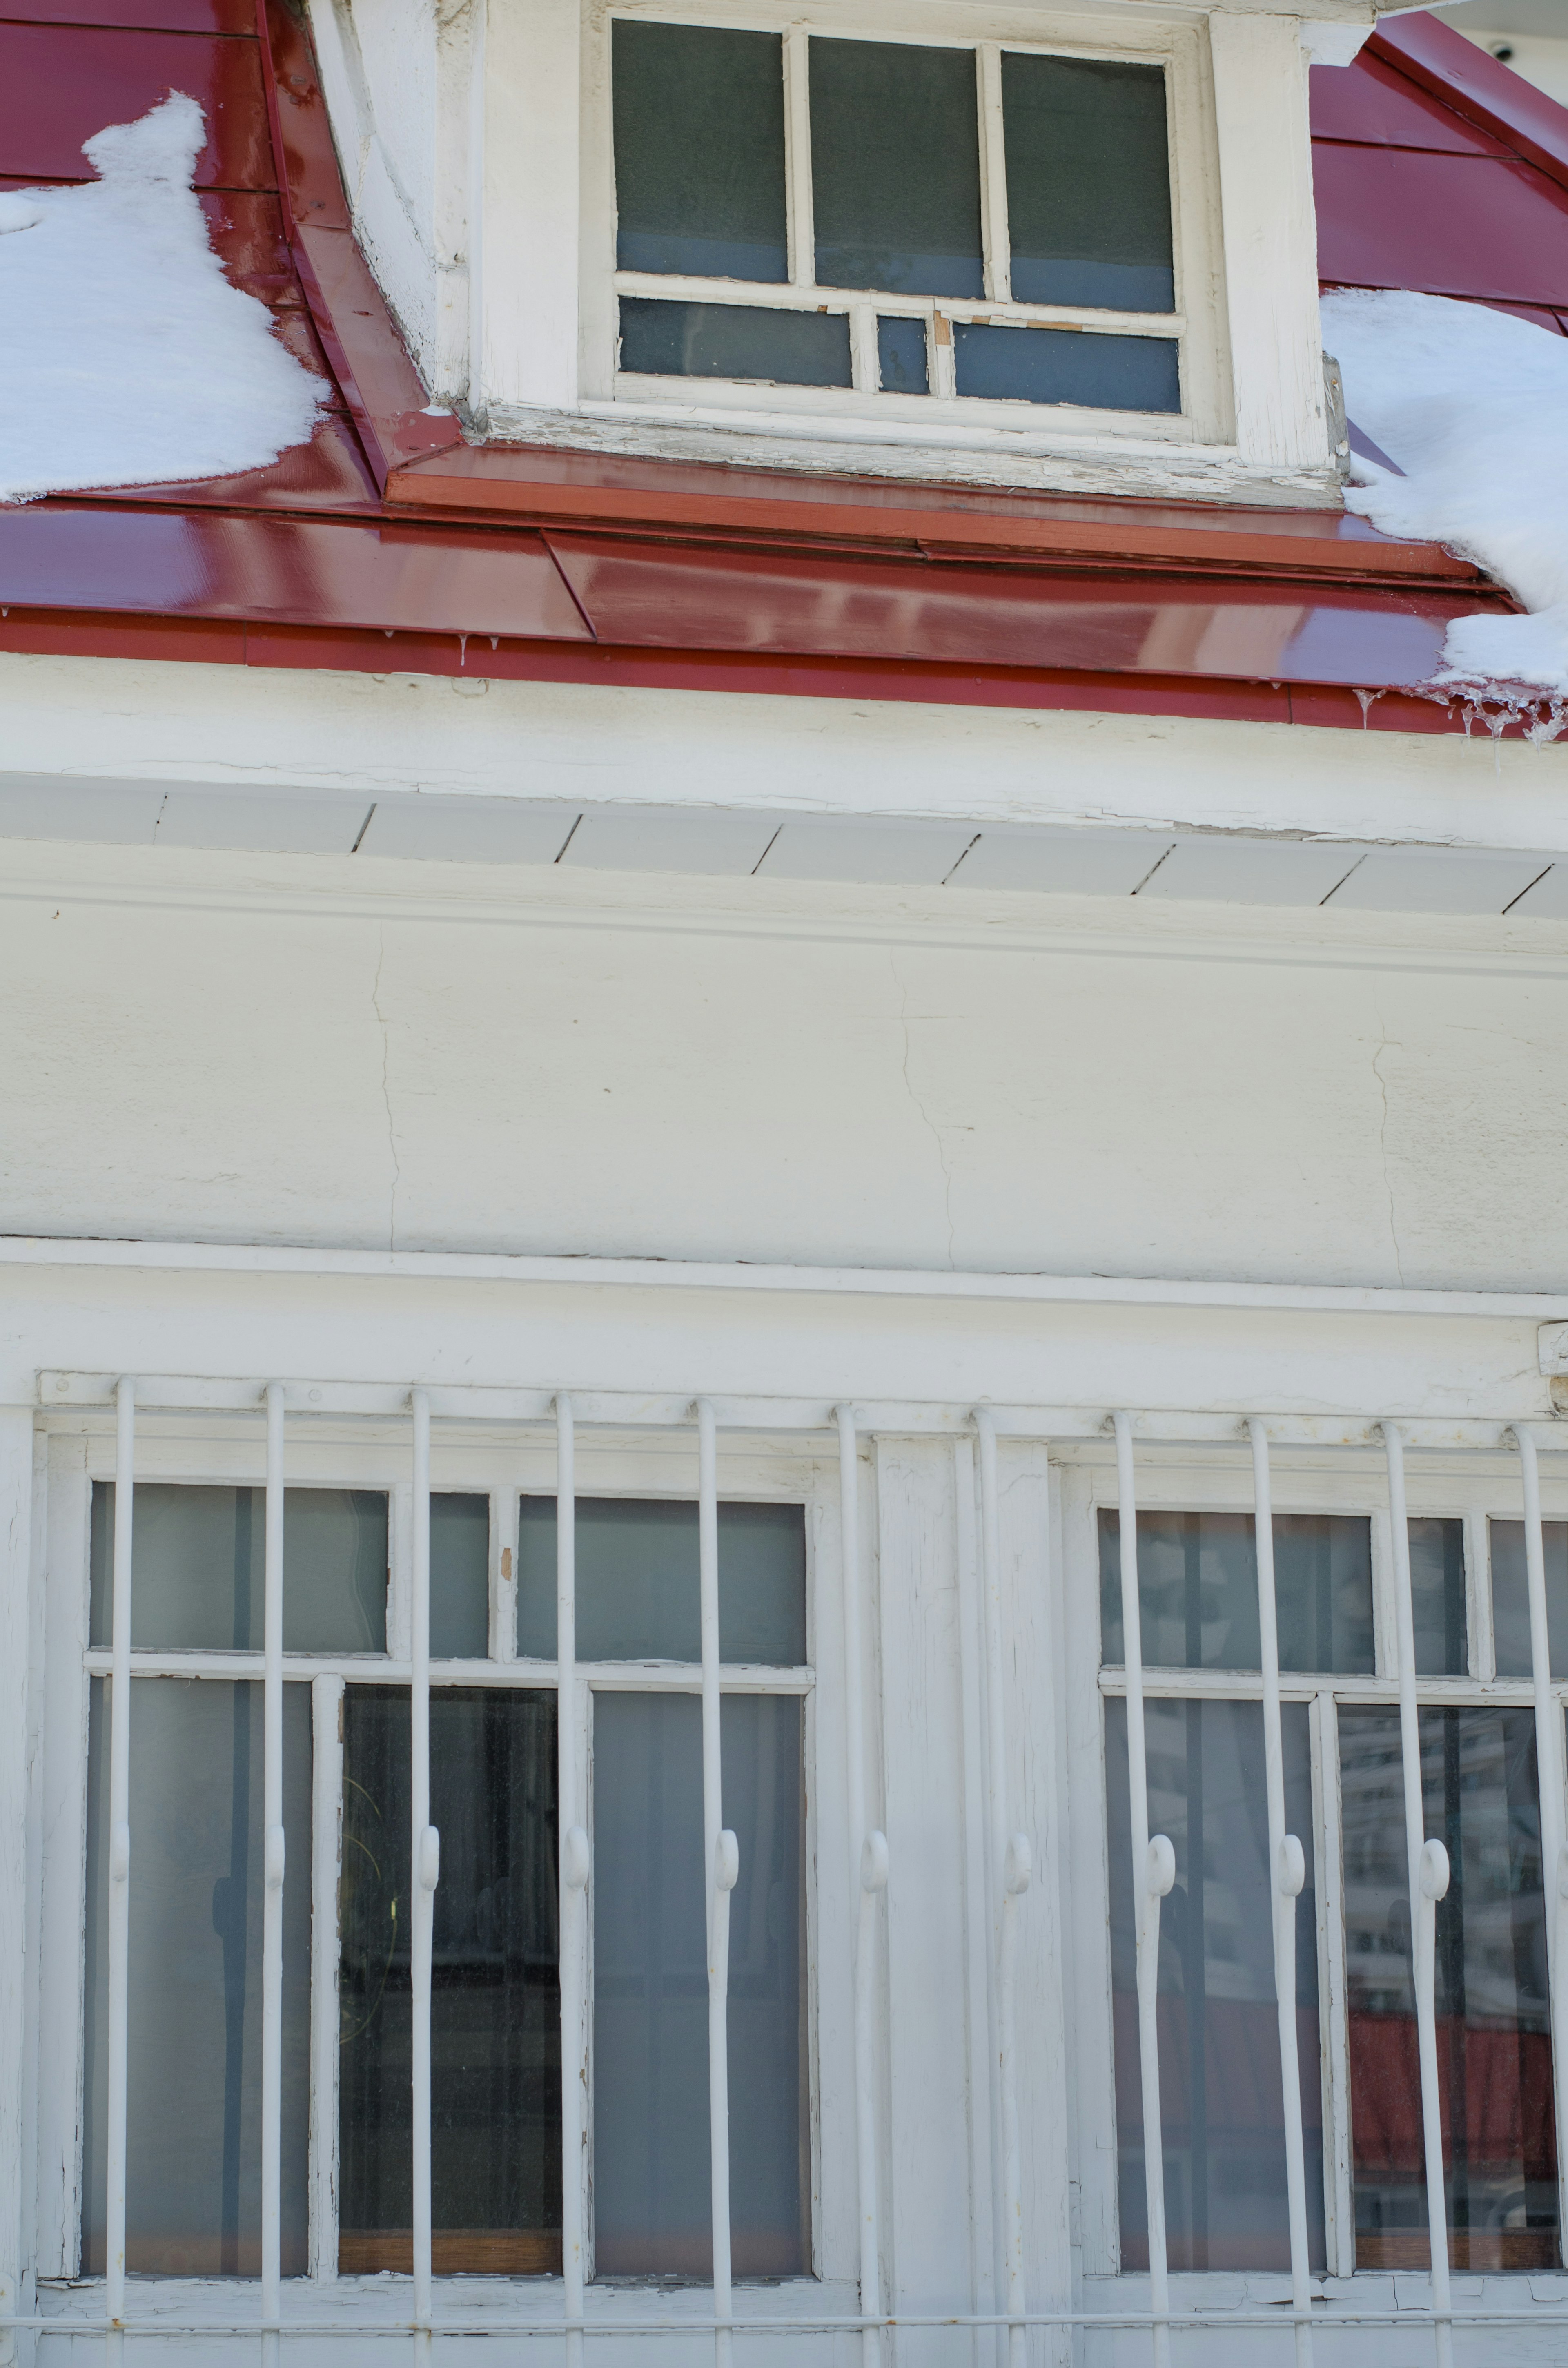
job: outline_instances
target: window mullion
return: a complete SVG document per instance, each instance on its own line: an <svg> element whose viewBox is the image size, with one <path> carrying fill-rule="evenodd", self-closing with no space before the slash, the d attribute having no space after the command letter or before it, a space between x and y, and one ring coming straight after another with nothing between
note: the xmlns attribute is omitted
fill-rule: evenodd
<svg viewBox="0 0 1568 2368"><path fill-rule="evenodd" d="M788 265L791 285L809 287L814 285L814 233L812 176L809 64L809 38L802 27L791 27L783 37ZM862 383L857 370L856 384Z"/></svg>
<svg viewBox="0 0 1568 2368"><path fill-rule="evenodd" d="M849 309L853 386L859 393L876 393L880 384L877 320L874 305L858 302Z"/></svg>
<svg viewBox="0 0 1568 2368"><path fill-rule="evenodd" d="M1349 2276L1355 2269L1354 2208L1352 2189L1345 1923L1337 1710L1332 1689L1324 1687L1313 1699L1310 1711L1315 1815L1318 1909L1320 2055L1324 2132L1325 2265L1329 2275Z"/></svg>
<svg viewBox="0 0 1568 2368"><path fill-rule="evenodd" d="M344 1679L324 1674L312 1680L312 1791L311 1964L311 2043L308 2197L309 2275L315 2280L335 2279L337 2273L339 1980L339 1878L341 1862Z"/></svg>
<svg viewBox="0 0 1568 2368"><path fill-rule="evenodd" d="M983 251L986 296L994 302L1011 302L1011 261L1003 119L1000 45L993 41L977 44L977 92L979 118Z"/></svg>

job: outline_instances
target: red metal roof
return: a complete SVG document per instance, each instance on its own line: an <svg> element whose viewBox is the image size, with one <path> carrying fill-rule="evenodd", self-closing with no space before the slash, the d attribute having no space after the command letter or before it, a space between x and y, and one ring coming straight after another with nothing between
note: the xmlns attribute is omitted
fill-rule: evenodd
<svg viewBox="0 0 1568 2368"><path fill-rule="evenodd" d="M81 142L182 87L202 101L210 134L197 176L215 243L233 279L267 302L290 347L335 387L313 443L237 479L57 499L0 511L0 648L176 657L204 662L493 674L924 700L1238 716L1371 728L1463 729L1442 704L1388 688L1429 677L1452 615L1511 604L1471 566L1429 544L1393 541L1339 514L1000 494L463 443L454 422L426 416L424 392L355 241L307 38L283 0L0 0L0 183L89 177ZM1559 328L1568 316L1568 115L1435 19L1414 17L1377 33L1358 65L1313 75L1321 255L1326 282L1411 286L1504 303Z"/></svg>

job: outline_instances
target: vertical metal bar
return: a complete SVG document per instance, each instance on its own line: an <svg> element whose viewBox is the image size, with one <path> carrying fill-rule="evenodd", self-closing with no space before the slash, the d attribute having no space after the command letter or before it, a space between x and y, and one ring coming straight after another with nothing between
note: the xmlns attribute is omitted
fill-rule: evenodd
<svg viewBox="0 0 1568 2368"><path fill-rule="evenodd" d="M124 2351L129 2007L130 1742L135 1380L126 1376L117 1385L117 1454L111 1623L112 1668L110 1692L110 1809L106 2186L106 2315L110 2324L107 2348L110 2368L119 2368Z"/></svg>
<svg viewBox="0 0 1568 2368"><path fill-rule="evenodd" d="M591 1855L578 1801L577 1685L575 1661L575 1507L574 1410L570 1397L561 1394L555 1400L556 1419L558 1801L560 1845L560 1986L562 2044L562 2269L567 2368L581 2368L585 2273L585 2020L586 1912Z"/></svg>
<svg viewBox="0 0 1568 2368"><path fill-rule="evenodd" d="M987 41L977 44L976 57L984 292L993 302L1011 302L1011 257L1005 151L1000 43Z"/></svg>
<svg viewBox="0 0 1568 2368"><path fill-rule="evenodd" d="M994 1419L990 1409L983 1406L973 1416L979 1448L983 1621L992 1879L996 1905L997 1995L1004 2247L1010 2368L1024 2368L1026 2295L1016 2031L1016 1989L1018 1903L1030 1880L1031 1850L1027 1835L1008 1832L999 1518Z"/></svg>
<svg viewBox="0 0 1568 2368"><path fill-rule="evenodd" d="M1560 2218L1568 2221L1561 2198L1568 2192L1568 2152L1562 2134L1568 2130L1568 1948L1564 1947L1562 1922L1564 1884L1568 1874L1563 1844L1563 1711L1552 1690L1539 1468L1535 1439L1522 1425L1514 1431L1520 1456L1539 1784L1542 1873L1547 1941L1555 2112L1558 2138Z"/></svg>
<svg viewBox="0 0 1568 2368"><path fill-rule="evenodd" d="M1385 1421L1382 1427L1388 1471L1403 1791L1432 2287L1432 2306L1438 2368L1452 2368L1451 2301L1435 2017L1435 1948L1426 1945L1428 1928L1435 1925L1435 1899L1425 1836L1403 1434L1396 1424Z"/></svg>
<svg viewBox="0 0 1568 2368"><path fill-rule="evenodd" d="M787 268L792 285L809 287L814 284L814 215L812 174L809 71L809 35L799 24L787 29L783 37L787 214Z"/></svg>
<svg viewBox="0 0 1568 2368"><path fill-rule="evenodd" d="M731 2267L727 2016L730 1896L739 1873L736 1837L722 1827L719 1589L715 1415L705 1399L697 1404L699 1468L699 1545L702 1762L705 1856L708 1876L709 2060L715 2359L718 2368L727 2368L731 2358L732 2277Z"/></svg>
<svg viewBox="0 0 1568 2368"><path fill-rule="evenodd" d="M881 2317L875 2092L875 1959L877 1901L889 1878L886 1836L867 1826L861 1618L861 1570L857 1430L852 1406L835 1409L839 1452L845 1705L851 1896L856 1907L854 2063L861 2317L871 2321ZM863 2368L873 2368L882 2350L881 2328L869 2325L860 2331Z"/></svg>
<svg viewBox="0 0 1568 2368"><path fill-rule="evenodd" d="M271 2368L278 2359L280 2271L283 1891L285 1873L282 1754L282 1641L284 1554L284 1391L274 1382L266 1388L263 1785L264 1870L262 1994L261 2234L260 2302L264 2362Z"/></svg>
<svg viewBox="0 0 1568 2368"><path fill-rule="evenodd" d="M413 2296L415 2362L429 2361L432 2306L431 2090L431 1981L434 1900L438 1876L438 1835L430 1819L429 1695L429 1408L426 1392L415 1388L411 1395L413 1419L413 1515L411 1616L411 1977L412 2009Z"/></svg>
<svg viewBox="0 0 1568 2368"><path fill-rule="evenodd" d="M1304 1882L1304 1855L1299 1837L1287 1833L1268 1442L1266 1426L1255 1417L1248 1423L1254 1466L1255 1520L1272 1921L1287 2174L1289 2227L1296 2353L1299 2368L1309 2368L1312 2361L1311 2286L1296 1994L1296 1904Z"/></svg>
<svg viewBox="0 0 1568 2368"><path fill-rule="evenodd" d="M1120 1586L1124 1636L1131 1867L1134 1906L1153 2368L1168 2368L1170 2358L1170 2313L1158 2053L1157 1991L1161 1901L1175 1883L1174 1850L1167 1837L1149 1835L1143 1683L1137 1551L1135 1480L1131 1415L1120 1411L1112 1416L1117 1452Z"/></svg>
<svg viewBox="0 0 1568 2368"><path fill-rule="evenodd" d="M344 1679L324 1674L312 1680L312 1805L311 1977L309 2260L312 2280L336 2277L336 2194L338 2162L339 1945L338 1895L341 1862Z"/></svg>

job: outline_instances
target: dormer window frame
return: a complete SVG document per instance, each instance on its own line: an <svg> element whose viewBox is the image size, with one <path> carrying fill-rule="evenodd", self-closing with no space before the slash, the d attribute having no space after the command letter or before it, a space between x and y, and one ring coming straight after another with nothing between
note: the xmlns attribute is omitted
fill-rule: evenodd
<svg viewBox="0 0 1568 2368"><path fill-rule="evenodd" d="M705 427L1001 455L1227 446L1234 438L1225 316L1215 115L1202 25L1166 19L972 8L957 0L928 8L905 7L892 23L858 0L792 15L777 6L670 0L584 0L583 194L579 374L582 410L601 418ZM617 20L767 31L782 37L790 275L786 282L714 279L618 269L610 43ZM811 268L810 45L814 37L971 51L976 62L984 294L971 299L816 286ZM1001 74L1003 54L1009 52L1161 67L1165 85L1175 303L1169 314L1016 302L1010 291ZM847 314L853 385L830 387L633 372L619 367L619 308L623 298ZM968 322L1168 340L1178 346L1179 411L1142 411L959 393L954 381L954 329ZM903 317L925 324L932 383L927 393L886 392L878 383L878 321Z"/></svg>

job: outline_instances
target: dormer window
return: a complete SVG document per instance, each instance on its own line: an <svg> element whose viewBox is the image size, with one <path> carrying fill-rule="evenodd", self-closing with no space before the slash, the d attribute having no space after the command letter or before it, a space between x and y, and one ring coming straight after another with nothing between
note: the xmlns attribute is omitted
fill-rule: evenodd
<svg viewBox="0 0 1568 2368"><path fill-rule="evenodd" d="M1141 421L1191 433L1194 385L1211 374L1191 353L1194 325L1182 308L1187 261L1173 180L1173 54L1141 56L990 40L925 41L616 17L610 22L618 399L844 407L874 416L1017 425L1051 406L1088 427Z"/></svg>

